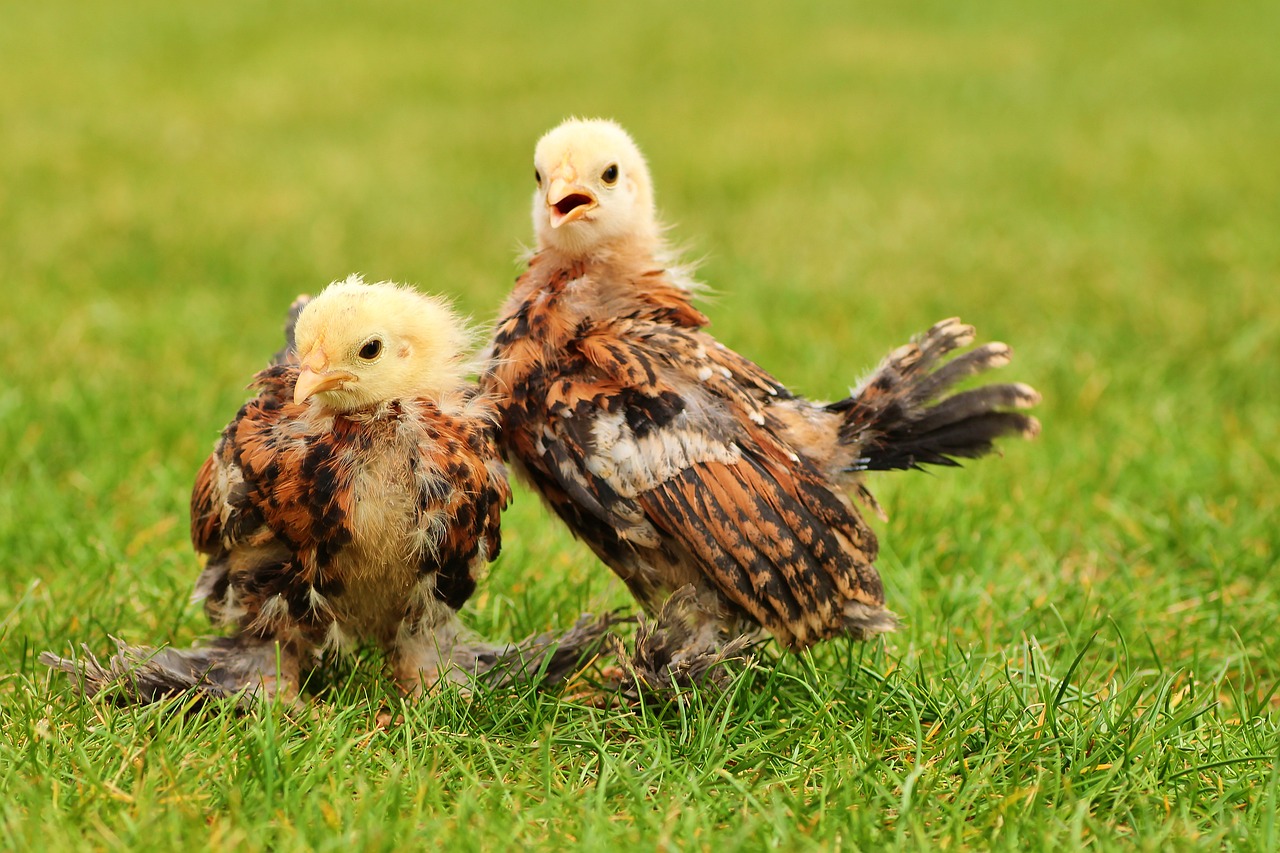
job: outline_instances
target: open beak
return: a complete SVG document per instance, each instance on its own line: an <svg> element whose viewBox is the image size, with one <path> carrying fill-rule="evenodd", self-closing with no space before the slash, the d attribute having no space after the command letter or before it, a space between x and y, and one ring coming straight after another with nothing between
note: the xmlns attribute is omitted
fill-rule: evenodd
<svg viewBox="0 0 1280 853"><path fill-rule="evenodd" d="M294 403L299 404L320 392L337 389L345 383L358 380L354 374L344 370L328 370L328 358L322 348L315 348L301 364L301 370L295 386L294 395Z"/></svg>
<svg viewBox="0 0 1280 853"><path fill-rule="evenodd" d="M553 228L557 228L567 223L578 221L598 206L598 201L594 194L588 189L557 176L553 176L549 184L546 197L549 209L550 223Z"/></svg>

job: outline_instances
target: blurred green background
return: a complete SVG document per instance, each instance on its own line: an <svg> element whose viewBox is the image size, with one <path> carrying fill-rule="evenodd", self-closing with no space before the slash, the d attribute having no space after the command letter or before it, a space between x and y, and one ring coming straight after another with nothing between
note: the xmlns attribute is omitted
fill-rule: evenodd
<svg viewBox="0 0 1280 853"><path fill-rule="evenodd" d="M717 335L811 397L836 398L890 349L943 316L958 315L1017 352L1006 374L1042 390L1042 438L961 470L873 480L889 513L881 565L891 606L908 622L885 651L931 683L946 681L949 648L988 660L990 680L1033 641L1062 671L1093 631L1101 637L1085 658L1100 665L1168 673L1176 690L1206 680L1261 701L1274 744L1280 611L1275 578L1280 460L1280 9L1268 3L710 3L572 4L29 2L0 3L0 669L0 696L40 704L50 688L33 655L83 642L105 652L108 632L136 642L187 641L208 629L188 595L199 566L186 541L186 503L194 473L272 350L291 297L353 272L449 294L480 323L490 322L530 239L531 153L536 138L567 115L612 116L630 130L649 158L664 216L714 294L705 304ZM580 610L627 604L621 587L523 491L506 519L507 550L470 608L472 623L502 636L569 622ZM1223 817L1194 813L1184 839L1211 832ZM31 718L6 719L11 744L24 744ZM1241 807L1246 824L1267 811L1260 799ZM44 783L10 766L35 798Z"/></svg>

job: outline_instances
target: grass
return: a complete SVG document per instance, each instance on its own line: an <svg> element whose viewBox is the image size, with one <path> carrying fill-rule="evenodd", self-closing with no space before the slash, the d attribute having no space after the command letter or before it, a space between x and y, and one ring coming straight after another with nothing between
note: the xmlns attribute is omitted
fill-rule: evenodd
<svg viewBox="0 0 1280 853"><path fill-rule="evenodd" d="M501 847L691 849L1276 849L1280 844L1280 597L1275 572L1280 512L1280 276L1277 9L1265 3L887 4L648 3L633 9L408 3L8 3L0 33L0 341L0 844L11 849L492 849ZM402 702L370 658L340 672L309 718L86 704L34 662L40 649L109 648L108 635L185 644L208 627L187 596L199 566L186 541L186 505L192 476L276 338L289 299L355 270L444 292L486 321L509 285L527 226L532 141L568 113L613 115L631 129L651 158L661 205L717 294L708 305L718 335L809 395L833 398L889 348L941 317L958 314L1018 350L1011 374L1044 392L1042 438L960 471L880 477L872 483L889 512L879 566L904 630L868 647L836 642L798 658L769 655L724 697L694 696L685 707L606 710L550 695ZM507 549L467 611L473 625L501 637L568 623L582 610L627 605L626 592L523 491L506 517Z"/></svg>

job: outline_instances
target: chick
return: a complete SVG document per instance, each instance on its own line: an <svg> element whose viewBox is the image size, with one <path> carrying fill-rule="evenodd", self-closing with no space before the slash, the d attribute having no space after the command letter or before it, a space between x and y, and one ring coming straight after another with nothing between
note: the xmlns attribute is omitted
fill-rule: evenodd
<svg viewBox="0 0 1280 853"><path fill-rule="evenodd" d="M121 647L105 668L91 657L83 666L48 654L45 663L76 673L90 694L123 679L142 700L194 686L208 694L297 699L301 673L322 652L371 643L386 651L397 682L408 692L420 692L443 677L462 682L524 652L535 658L549 647L543 639L506 649L479 642L462 627L456 613L476 588L477 575L500 551L499 518L512 496L496 446L493 404L466 380L470 333L443 300L389 283L366 284L354 276L294 305L286 349L254 379L259 394L238 412L199 471L191 500L191 535L196 550L208 557L194 592L215 624L230 629L231 635L187 650Z"/></svg>
<svg viewBox="0 0 1280 853"><path fill-rule="evenodd" d="M728 639L763 629L792 651L841 634L863 639L895 628L876 568L877 540L845 492L875 504L859 477L864 471L956 464L955 458L982 456L1001 435L1035 435L1037 420L1017 411L1038 402L1037 392L1023 384L991 385L945 397L955 382L1009 362L1010 348L994 342L947 360L948 353L973 342L974 330L954 319L943 321L892 354L848 398L832 404L807 401L703 330L709 321L690 301L697 285L666 245L645 160L627 133L610 121L570 119L545 135L536 145L533 214L536 250L500 313L481 385L499 405L502 451L515 470L626 584L647 612L672 619L662 605L678 590L690 601L678 618L689 622L666 634L681 637L683 648L663 653L670 667L698 658Z"/></svg>

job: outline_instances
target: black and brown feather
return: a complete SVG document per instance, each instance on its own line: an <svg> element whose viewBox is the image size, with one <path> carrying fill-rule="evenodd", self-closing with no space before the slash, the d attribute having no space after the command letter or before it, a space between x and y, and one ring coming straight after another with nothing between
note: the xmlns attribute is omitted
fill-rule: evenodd
<svg viewBox="0 0 1280 853"><path fill-rule="evenodd" d="M651 612L656 612L671 591L689 582L714 601L725 624L764 626L788 646L799 648L846 630L844 608L849 601L879 609L884 597L874 566L876 539L843 495L833 489L820 468L788 441L785 410L801 402L767 372L721 345L703 330L707 319L691 305L687 291L668 274L652 269L630 279L586 262L560 267L554 253L539 254L521 279L496 330L492 362L483 384L500 400L504 450L563 520L617 571Z"/></svg>
<svg viewBox="0 0 1280 853"><path fill-rule="evenodd" d="M491 410L470 391L448 410L426 398L394 400L372 410L334 415L312 404L291 402L296 368L277 364L257 376L258 397L246 404L226 429L196 480L191 509L193 544L209 558L196 589L213 621L262 636L293 637L313 645L325 642L335 621L368 639L386 642L403 620L413 620L423 601L408 594L410 587L426 580L434 598L456 611L475 589L476 572L500 550L499 516L510 495L498 461ZM387 601L393 612L375 612L368 601Z"/></svg>

